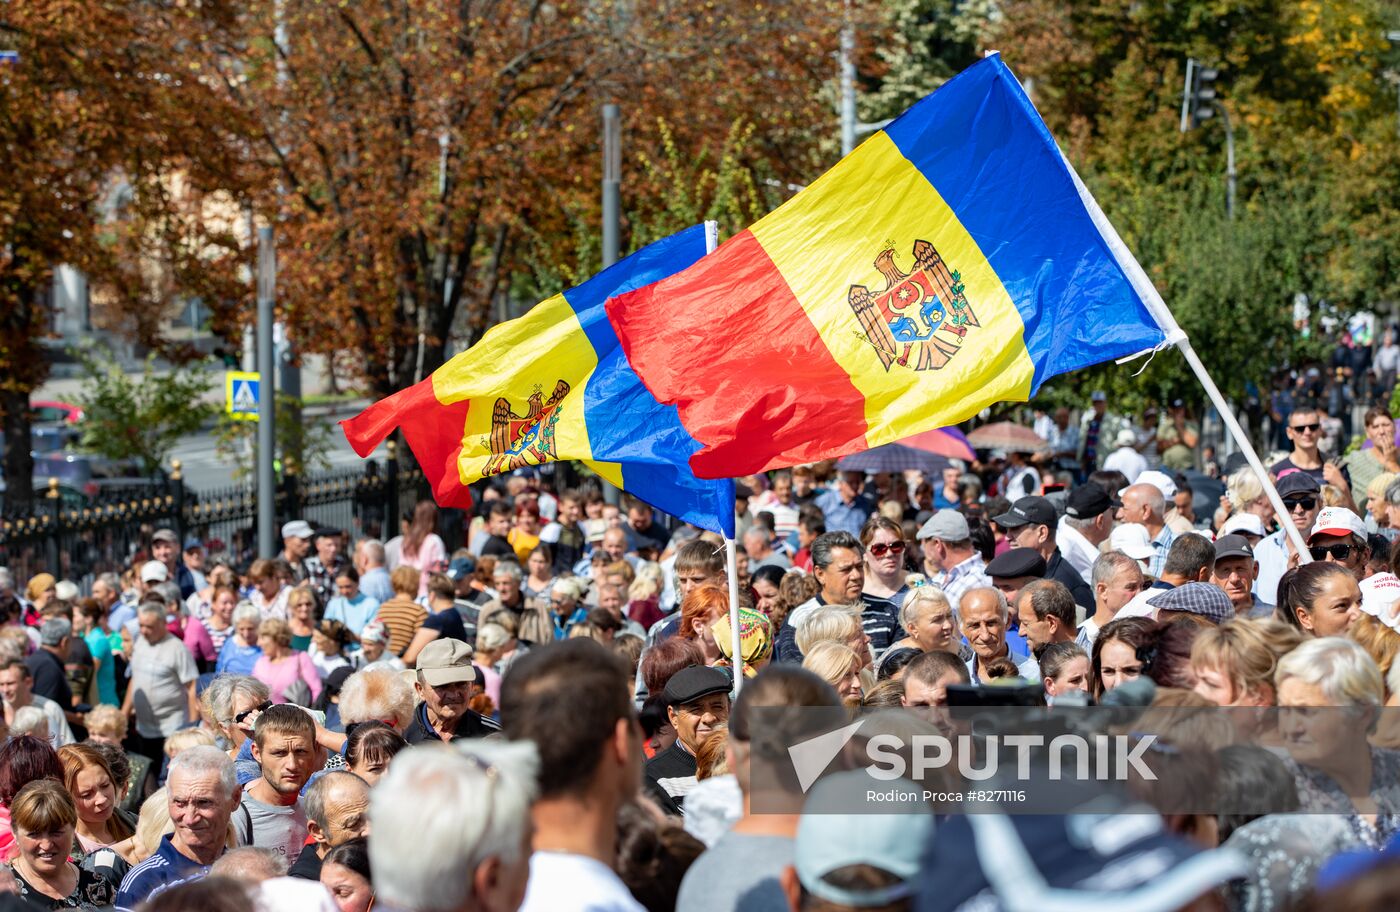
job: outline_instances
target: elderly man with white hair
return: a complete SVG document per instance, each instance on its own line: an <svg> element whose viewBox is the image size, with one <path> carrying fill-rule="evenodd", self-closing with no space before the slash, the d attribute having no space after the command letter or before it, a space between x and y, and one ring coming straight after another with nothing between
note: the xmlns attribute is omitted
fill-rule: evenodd
<svg viewBox="0 0 1400 912"><path fill-rule="evenodd" d="M368 843L376 896L393 908L410 912L512 912L522 904L528 880L531 851L531 807L536 792L537 752L532 742L478 742L465 746L422 748L403 753L371 793L369 815L373 836Z"/></svg>
<svg viewBox="0 0 1400 912"><path fill-rule="evenodd" d="M213 746L197 746L181 752L170 763L167 781L167 801L174 832L163 837L154 854L132 869L123 880L115 901L117 910L127 912L169 888L205 877L211 866L224 852L230 818L239 801L241 790L237 785L234 763L224 752Z"/></svg>
<svg viewBox="0 0 1400 912"><path fill-rule="evenodd" d="M1142 525L1147 529L1153 554L1148 563L1147 574L1155 578L1160 578L1167 555L1176 536L1166 524L1167 501L1162 489L1152 484L1141 483L1128 486L1119 492L1121 503L1116 518L1119 523Z"/></svg>
<svg viewBox="0 0 1400 912"><path fill-rule="evenodd" d="M1009 658L1017 667L1021 677L1031 681L1039 680L1038 663L1032 658L1012 651L1006 637L1009 609L1005 596L996 588L978 588L970 591L963 596L959 608L961 631L971 647L974 655L965 661L972 684L980 684L984 679L985 664L999 657Z"/></svg>

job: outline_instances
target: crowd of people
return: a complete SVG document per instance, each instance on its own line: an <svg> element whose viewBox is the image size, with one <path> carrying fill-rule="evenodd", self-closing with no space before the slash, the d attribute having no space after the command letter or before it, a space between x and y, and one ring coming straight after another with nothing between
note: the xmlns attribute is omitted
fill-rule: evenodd
<svg viewBox="0 0 1400 912"><path fill-rule="evenodd" d="M1036 908L1039 901L1123 903L1123 908L1384 908L1400 891L1400 808L1354 797L1400 786L1400 731L1381 711L1400 702L1399 472L1393 419L1380 407L1366 413L1367 446L1339 459L1319 447L1320 417L1304 405L1289 412L1288 447L1267 466L1306 552L1278 522L1260 476L1236 457L1214 465L1176 402L1146 449L1097 393L1080 421L1057 413L1044 451L992 454L936 472L864 474L828 462L743 478L737 485L739 606L731 606L723 541L625 496L613 505L596 490L552 490L546 475L518 472L484 487L460 549L446 546L434 503L421 501L387 543L294 519L282 526L280 553L239 566L207 559L197 543L157 529L128 565L79 583L41 574L21 582L0 568L0 681L5 731L0 753L0 886L40 908L196 909L457 910L909 910ZM1344 708L1349 718L1304 765L1252 745L1223 745L1209 789L1268 787L1334 808L1331 814L1186 815L1085 796L1085 815L937 814L916 802L872 816L824 809L846 772L754 802L753 764L781 762L799 732L765 730L763 709L813 706L836 718L891 708L923 715L993 687L1032 688L1042 706L1109 703L1152 682L1145 700L1164 707ZM1205 502L1192 487L1194 475L1215 473L1227 493ZM1133 820L1086 836L1083 820Z"/></svg>

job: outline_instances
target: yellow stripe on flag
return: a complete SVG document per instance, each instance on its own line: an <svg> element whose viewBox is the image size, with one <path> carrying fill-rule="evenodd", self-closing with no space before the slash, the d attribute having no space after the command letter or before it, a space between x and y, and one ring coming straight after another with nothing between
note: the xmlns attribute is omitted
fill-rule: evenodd
<svg viewBox="0 0 1400 912"><path fill-rule="evenodd" d="M617 463L593 462L584 413L584 388L597 363L596 354L572 307L561 294L539 303L526 317L492 326L469 352L456 356L432 374L434 394L445 405L471 399L464 429L458 471L464 486L489 475L506 474L515 467L498 452L503 438L512 446L522 441L517 429L525 427L536 445L535 452L548 451L552 460L583 460L608 480L621 487L622 471ZM529 429L528 415L554 408L556 421L545 421L542 429ZM540 461L532 453L522 464L537 465Z"/></svg>
<svg viewBox="0 0 1400 912"><path fill-rule="evenodd" d="M1001 282L974 241L933 186L881 132L774 213L751 228L832 353L864 397L868 445L875 446L966 417L964 395L976 391L982 401L1028 399L1034 367L1024 347L1022 320ZM909 323L903 338L922 341L899 342L876 302L888 289L916 290L902 300ZM939 306L922 315L916 289L901 277L919 278L922 273L938 294ZM943 260L947 270L921 269L915 261L916 241L928 266L930 250ZM867 302L864 322L851 302L854 296ZM942 316L933 334L928 317ZM949 294L956 284L964 287L961 295ZM964 335L953 330L960 317Z"/></svg>

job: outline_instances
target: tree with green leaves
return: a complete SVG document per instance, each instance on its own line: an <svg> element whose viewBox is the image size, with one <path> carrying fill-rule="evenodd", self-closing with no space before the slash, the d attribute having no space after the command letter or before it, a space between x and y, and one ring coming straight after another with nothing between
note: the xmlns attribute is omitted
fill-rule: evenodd
<svg viewBox="0 0 1400 912"><path fill-rule="evenodd" d="M1394 190L1400 171L1393 89L1383 74L1396 68L1397 56L1381 35L1400 24L1395 10L1375 0L1245 0L1225 5L1206 0L1167 3L1130 0L1006 0L1002 20L987 38L1025 83L1042 115L1130 249L1135 253L1228 398L1241 399L1251 380L1265 391L1272 371L1318 356L1322 341L1299 333L1291 320L1293 296L1301 293L1343 311L1392 308L1400 295L1400 204ZM1107 387L1126 407L1177 396L1204 399L1181 358L1164 352L1148 364L1108 365L1055 379L1043 395L1082 406L1088 389ZM1183 134L1179 125L1185 62L1189 56L1221 70L1217 90L1234 126L1239 187L1235 219L1226 216L1225 134L1219 117Z"/></svg>
<svg viewBox="0 0 1400 912"><path fill-rule="evenodd" d="M129 375L113 360L99 360L93 351L84 351L81 358L86 376L77 400L86 413L81 428L81 447L114 460L137 460L144 474L153 476L161 472L179 438L197 432L215 415L215 407L205 401L214 384L204 365L196 363L163 373L156 370L154 354L148 358L140 375Z"/></svg>

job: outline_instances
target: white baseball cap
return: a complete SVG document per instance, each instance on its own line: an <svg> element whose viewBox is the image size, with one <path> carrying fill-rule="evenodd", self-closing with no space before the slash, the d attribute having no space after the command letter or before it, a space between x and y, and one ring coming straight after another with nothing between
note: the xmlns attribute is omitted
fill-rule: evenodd
<svg viewBox="0 0 1400 912"><path fill-rule="evenodd" d="M1156 470L1149 470L1141 473L1133 484L1143 484L1150 485L1159 489L1167 500L1171 500L1177 492L1177 486L1171 476ZM1120 498L1127 489L1123 488L1117 493Z"/></svg>
<svg viewBox="0 0 1400 912"><path fill-rule="evenodd" d="M1110 534L1110 549L1119 551L1136 560L1150 560L1155 554L1148 529L1143 524L1127 523L1116 526Z"/></svg>
<svg viewBox="0 0 1400 912"><path fill-rule="evenodd" d="M1263 537L1267 535L1261 518L1256 514L1243 512L1232 515L1222 526L1218 532L1221 537L1230 534L1242 534Z"/></svg>
<svg viewBox="0 0 1400 912"><path fill-rule="evenodd" d="M143 583L148 582L158 583L167 581L169 577L168 570L165 564L159 561L152 560L143 564L140 573L140 578Z"/></svg>
<svg viewBox="0 0 1400 912"><path fill-rule="evenodd" d="M1309 540L1321 534L1337 536L1354 535L1363 542L1367 541L1368 533L1362 520L1352 511L1341 507L1325 507L1319 513L1309 536Z"/></svg>
<svg viewBox="0 0 1400 912"><path fill-rule="evenodd" d="M302 520L295 520L285 523L281 530L283 539L295 538L302 539L308 539L313 537L314 531L308 522Z"/></svg>
<svg viewBox="0 0 1400 912"><path fill-rule="evenodd" d="M1400 578L1390 572L1382 572L1367 578L1359 584L1362 594L1361 610L1365 613L1377 618L1393 630L1400 630L1400 617L1395 610L1397 602L1400 602Z"/></svg>

